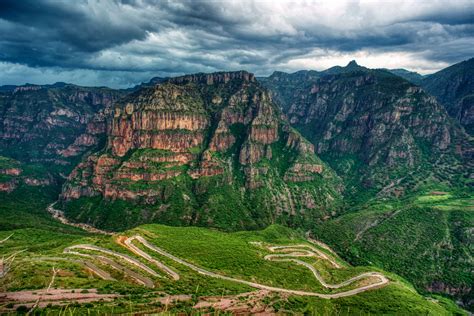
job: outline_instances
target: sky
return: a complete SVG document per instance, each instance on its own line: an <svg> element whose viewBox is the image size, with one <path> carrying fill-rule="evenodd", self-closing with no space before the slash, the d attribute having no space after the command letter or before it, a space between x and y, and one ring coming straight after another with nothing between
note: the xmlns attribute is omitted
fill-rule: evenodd
<svg viewBox="0 0 474 316"><path fill-rule="evenodd" d="M354 58L360 65L372 68L403 68L425 74L433 73L452 64L474 57L474 0L416 1L225 1L85 0L0 0L0 85L29 83L44 84L60 81L89 86L129 87L157 76L164 77L189 73L247 69L259 76L270 75L274 70L292 72L304 69L323 70L336 65L345 65Z"/></svg>

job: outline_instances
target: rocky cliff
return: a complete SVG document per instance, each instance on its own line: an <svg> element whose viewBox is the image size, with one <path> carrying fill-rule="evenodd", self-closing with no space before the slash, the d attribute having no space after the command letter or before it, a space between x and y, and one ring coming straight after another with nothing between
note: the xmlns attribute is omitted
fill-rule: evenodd
<svg viewBox="0 0 474 316"><path fill-rule="evenodd" d="M40 163L66 170L71 170L83 154L88 150L99 144L99 140L105 133L105 113L112 103L122 96L123 92L105 88L88 88L65 84L57 84L46 86L29 85L23 86L14 86L0 93L0 154L14 158L26 163Z"/></svg>
<svg viewBox="0 0 474 316"><path fill-rule="evenodd" d="M425 179L441 182L449 181L453 184L457 183L461 174L466 180L472 172L472 166L469 162L473 146L468 142L467 135L450 119L445 110L434 98L415 85L387 71L366 69L352 62L346 67L335 67L323 72L305 71L289 74L279 72L261 80L271 91L292 125L314 144L317 152L353 185L358 194L368 189L380 195L402 195L406 189L412 189Z"/></svg>
<svg viewBox="0 0 474 316"><path fill-rule="evenodd" d="M113 105L107 124L107 142L103 149L87 158L72 172L63 190L62 197L67 214L76 220L87 221L98 226L118 229L139 223L155 221L174 224L190 224L220 227L226 229L252 228L276 222L304 225L330 215L338 201L341 185L334 173L314 153L314 147L289 126L265 89L261 87L252 74L243 71L191 75L168 79L159 85L139 90ZM114 220L118 216L123 219L119 222Z"/></svg>

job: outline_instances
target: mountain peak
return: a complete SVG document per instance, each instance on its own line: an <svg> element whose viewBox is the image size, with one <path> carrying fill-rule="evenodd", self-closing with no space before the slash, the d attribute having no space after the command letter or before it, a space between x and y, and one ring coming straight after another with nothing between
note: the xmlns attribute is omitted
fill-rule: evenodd
<svg viewBox="0 0 474 316"><path fill-rule="evenodd" d="M346 68L352 67L351 68L355 67L359 67L359 66L355 60L351 60L347 65Z"/></svg>

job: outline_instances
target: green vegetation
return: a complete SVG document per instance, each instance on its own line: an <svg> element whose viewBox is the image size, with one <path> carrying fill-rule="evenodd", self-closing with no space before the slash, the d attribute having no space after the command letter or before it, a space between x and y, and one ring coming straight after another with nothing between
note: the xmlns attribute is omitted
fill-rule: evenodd
<svg viewBox="0 0 474 316"><path fill-rule="evenodd" d="M325 221L316 221L312 231L321 239L326 241L346 259L355 264L373 264L401 275L413 282L420 291L446 293L468 304L472 301L474 237L472 231L474 224L472 182L472 163L468 154L472 149L472 141L432 98L418 87L386 71L368 69L352 63L345 67L335 67L322 72L304 71L288 74L278 72L260 81L273 92L275 99L298 131L315 145L321 158L342 178L345 188L342 207L337 216ZM472 93L468 91L472 76L464 76L472 70L473 59L431 76L426 80L434 84L436 92L450 98L458 98L450 113L457 119L469 116L460 107L469 108L469 103L461 104L460 99ZM451 137L443 140L443 133ZM444 82L436 81L441 76Z"/></svg>
<svg viewBox="0 0 474 316"><path fill-rule="evenodd" d="M474 225L473 206L473 195L460 191L445 192L440 190L430 190L419 196L408 197L400 201L384 202L376 201L364 207L359 211L350 212L345 215L320 224L314 231L317 236L328 243L354 264L373 264L387 270L400 274L412 282L421 291L442 291L447 287L458 289L457 295L468 301L472 295L471 289L474 279L470 272L474 265L472 258L474 240L471 230Z"/></svg>
<svg viewBox="0 0 474 316"><path fill-rule="evenodd" d="M50 282L53 267L58 271L52 288L82 289L77 293L86 293L95 288L100 293L113 293L124 295L109 302L101 301L84 304L71 302L68 306L50 306L38 310L55 314L66 311L72 315L87 313L116 313L148 310L161 311L166 308L170 312L191 312L194 305L204 296L232 295L252 291L249 287L200 275L164 257L154 254L157 259L170 266L182 276L179 281L158 278L154 279L155 288L149 289L136 284L119 273L98 262L94 264L110 272L117 281L108 281L90 276L80 263L69 259L83 260L79 257L61 253L65 247L78 244L94 244L133 256L128 250L116 244L115 237L92 235L45 218L33 228L19 228L0 231L0 240L14 233L8 241L0 246L2 253L7 254L26 249L17 256L14 267L0 285L0 291L32 290L46 288ZM176 227L148 224L123 233L129 236L138 234L172 254L211 271L269 285L313 291L325 291L306 268L290 263L265 261L262 257L270 252L261 245L284 245L305 243L302 232L274 225L262 231L227 233L205 228L191 227ZM447 315L457 313L462 314L461 310L448 301L441 298L435 300L427 299L417 294L405 281L394 275L388 274L392 282L388 286L349 297L331 300L274 294L264 297L263 302L276 311L310 312L325 311L330 314L355 312L419 314ZM351 267L337 259L344 267L341 271L328 269L324 262L311 259L329 281L336 282L375 268ZM190 300L178 303L172 303L165 307L158 299L164 295L190 294ZM0 308L28 310L28 308L10 304ZM31 215L40 218L41 213ZM140 271L128 265L129 269ZM49 229L55 226L54 232Z"/></svg>
<svg viewBox="0 0 474 316"><path fill-rule="evenodd" d="M160 278L153 280L156 288L148 289L135 283L123 275L99 262L94 262L97 266L109 271L117 281L106 281L90 275L79 262L69 260L82 260L78 257L61 253L65 247L78 244L94 244L127 254L134 255L115 243L115 237L93 235L76 228L63 225L51 219L45 211L46 206L58 192L39 191L30 187L20 187L17 192L1 195L0 240L13 234L9 240L0 246L1 253L6 255L25 250L17 255L14 267L0 285L0 291L36 290L47 287L50 283L53 267L59 271L53 284L53 288L86 289L96 289L101 293L117 293L124 296L117 298L110 302L101 301L85 304L71 304L67 307L55 306L46 307L45 312L58 313L65 310L73 314L123 312L146 310L163 310L163 305L156 300L157 291L169 295L190 294L192 300L168 305L168 311L189 312L202 296L232 295L252 291L249 287L235 283L202 276L161 256L153 254L157 259L174 268L182 277L178 282ZM303 232L274 225L262 231L226 233L206 228L190 227L176 227L148 224L123 233L129 236L138 234L172 254L211 271L269 285L314 291L326 292L306 268L290 263L263 260L263 256L269 253L262 245L283 245L304 243ZM273 294L263 300L276 311L293 311L298 312L323 310L329 313L376 312L415 314L423 313L440 314L462 313L451 303L441 298L436 302L416 294L405 281L394 275L388 274L392 282L387 287L359 294L353 297L330 300ZM351 267L337 259L345 268L339 271L331 269L322 261L311 259L327 281L338 282L365 271L378 269L374 267ZM132 266L125 264L130 269L140 271ZM14 304L14 308L28 309ZM261 246L251 242L260 242ZM12 213L12 208L18 212Z"/></svg>
<svg viewBox="0 0 474 316"><path fill-rule="evenodd" d="M465 131L471 135L474 135L474 121L469 114L474 96L474 81L473 77L474 71L474 57L441 70L433 74L427 76L421 81L421 85L424 89L437 98L438 101L446 108L447 112L465 128Z"/></svg>

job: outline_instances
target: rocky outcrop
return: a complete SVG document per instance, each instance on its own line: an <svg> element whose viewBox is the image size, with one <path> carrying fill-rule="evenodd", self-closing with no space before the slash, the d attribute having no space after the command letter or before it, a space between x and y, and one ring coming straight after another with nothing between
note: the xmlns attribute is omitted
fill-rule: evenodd
<svg viewBox="0 0 474 316"><path fill-rule="evenodd" d="M238 71L234 72L221 72L209 74L203 73L181 76L182 77L170 78L168 81L175 84L186 84L191 83L211 85L220 84L226 84L231 81L255 82L255 76L251 73L246 72L248 71Z"/></svg>
<svg viewBox="0 0 474 316"><path fill-rule="evenodd" d="M126 201L126 212L135 207L145 208L147 215L137 219L144 222L149 216L158 220L175 216L168 212L183 213L176 221L182 223L189 222L220 226L215 221L221 217L233 218L241 213L239 221L230 225L246 227L279 219L286 211L280 206L292 204L291 212L300 220L325 216L337 199L327 199L328 195L337 197L341 188L338 184L338 178L314 155L314 147L293 130L284 119L267 91L257 83L253 74L245 72L228 73L198 74L168 79L155 86L136 91L112 106L107 124L107 142L102 150L90 156L73 170L63 189L62 196L66 210L77 212L69 207L85 199L100 196L107 205L116 205L117 201ZM312 182L319 190L312 190L298 187L302 182ZM261 209L261 215L250 215L255 209ZM88 137L82 136L78 141L89 142ZM299 200L299 196L304 196L308 203ZM278 203L278 212L273 212ZM296 189L301 195L292 193Z"/></svg>
<svg viewBox="0 0 474 316"><path fill-rule="evenodd" d="M23 171L19 168L18 168L12 167L14 168L10 168L0 169L0 174L12 176L19 176L22 172Z"/></svg>
<svg viewBox="0 0 474 316"><path fill-rule="evenodd" d="M37 187L42 187L52 185L55 181L51 174L38 171L36 167L31 165L23 165L18 161L6 157L0 156L0 192L11 193L21 185Z"/></svg>
<svg viewBox="0 0 474 316"><path fill-rule="evenodd" d="M293 182L303 182L313 180L316 174L321 174L323 170L322 165L314 164L300 163L296 163L289 169L287 171L285 175L285 180Z"/></svg>

